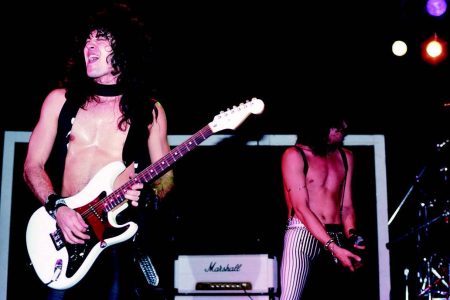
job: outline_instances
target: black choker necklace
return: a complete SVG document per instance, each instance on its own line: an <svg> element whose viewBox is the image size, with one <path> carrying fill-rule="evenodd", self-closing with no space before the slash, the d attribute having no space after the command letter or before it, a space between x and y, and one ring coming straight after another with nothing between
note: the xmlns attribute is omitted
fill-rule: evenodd
<svg viewBox="0 0 450 300"><path fill-rule="evenodd" d="M122 87L116 84L110 85L105 85L97 83L94 83L94 94L100 96L116 96L121 95L123 94L123 90Z"/></svg>

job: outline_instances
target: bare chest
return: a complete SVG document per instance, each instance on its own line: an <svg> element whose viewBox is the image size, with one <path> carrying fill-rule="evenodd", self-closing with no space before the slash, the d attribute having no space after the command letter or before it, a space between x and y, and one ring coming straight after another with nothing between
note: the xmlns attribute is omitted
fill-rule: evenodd
<svg viewBox="0 0 450 300"><path fill-rule="evenodd" d="M86 185L89 180L102 168L113 161L122 161L123 148L127 137L128 129L124 130L120 130L118 126L121 116L117 103L95 103L88 106L85 110L81 109L78 112L74 121L70 134L65 166L63 188L65 194L72 195L77 192Z"/></svg>
<svg viewBox="0 0 450 300"><path fill-rule="evenodd" d="M344 178L345 172L345 168L342 160L339 153L333 153L332 155L328 155L323 157L312 156L308 157L308 161L309 167L306 180L307 180L307 184L311 187L323 187L333 191L339 189L340 186Z"/></svg>
<svg viewBox="0 0 450 300"><path fill-rule="evenodd" d="M91 146L103 148L118 144L119 146L123 144L126 138L127 130L123 131L118 128L119 121L122 115L116 101L112 101L110 102L89 104L86 109L80 109L77 114L70 135L69 141L72 146L87 147Z"/></svg>

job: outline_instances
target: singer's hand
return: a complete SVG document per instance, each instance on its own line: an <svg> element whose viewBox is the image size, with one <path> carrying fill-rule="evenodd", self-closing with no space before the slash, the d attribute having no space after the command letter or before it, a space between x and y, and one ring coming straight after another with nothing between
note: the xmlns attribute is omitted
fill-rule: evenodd
<svg viewBox="0 0 450 300"><path fill-rule="evenodd" d="M356 232L354 229L351 229L350 232L349 240L351 244L356 249L361 250L365 250L366 246L366 241L364 237Z"/></svg>
<svg viewBox="0 0 450 300"><path fill-rule="evenodd" d="M362 266L362 258L359 256L344 248L340 247L334 243L330 245L330 250L334 257L338 259L342 266L349 269L349 270L353 272L357 269Z"/></svg>

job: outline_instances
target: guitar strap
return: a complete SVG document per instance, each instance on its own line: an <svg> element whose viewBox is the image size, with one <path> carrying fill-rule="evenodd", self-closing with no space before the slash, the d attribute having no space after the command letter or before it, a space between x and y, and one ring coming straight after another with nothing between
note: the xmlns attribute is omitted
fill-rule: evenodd
<svg viewBox="0 0 450 300"><path fill-rule="evenodd" d="M127 210L127 213L134 213L130 216L138 225L138 231L133 239L133 243L134 261L142 272L147 286L157 287L159 283L159 277L157 272L158 266L158 246L158 231L161 232L161 214L159 211L159 202L155 195L151 184L144 184L144 188L141 191L138 210ZM157 113L155 106L156 100L152 99L147 104L144 110L140 112L139 116L132 118L130 128L124 145L122 157L125 165L135 164L135 172L138 173L151 164L148 148L148 142L149 132L148 128L149 124L152 120L147 117L152 115L153 110Z"/></svg>
<svg viewBox="0 0 450 300"><path fill-rule="evenodd" d="M78 106L71 101L65 101L58 118L58 126L57 133L53 147L49 159L46 164L46 168L54 186L55 190L60 194L62 187L62 180L64 171L66 155L67 155L67 146L69 142L69 135L72 128L73 122L79 108Z"/></svg>
<svg viewBox="0 0 450 300"><path fill-rule="evenodd" d="M346 183L348 168L348 163L347 158L345 152L342 148L338 148L339 153L340 152L343 162L345 170L345 173L343 183L341 199L340 210L342 212L343 203L344 199Z"/></svg>
<svg viewBox="0 0 450 300"><path fill-rule="evenodd" d="M146 107L142 109L141 113L131 119L131 125L124 145L122 158L126 166L133 162L138 164L137 167L136 172L140 172L151 163L147 144L149 135L148 126L152 119L149 119L148 116L152 116L152 112L154 109L156 113L155 105L157 101L155 99L151 99L150 101L146 103Z"/></svg>

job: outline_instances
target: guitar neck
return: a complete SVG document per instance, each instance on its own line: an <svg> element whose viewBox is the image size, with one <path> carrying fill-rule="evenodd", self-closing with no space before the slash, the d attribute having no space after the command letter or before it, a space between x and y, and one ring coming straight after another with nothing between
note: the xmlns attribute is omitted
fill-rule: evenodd
<svg viewBox="0 0 450 300"><path fill-rule="evenodd" d="M160 159L147 167L125 183L119 188L103 199L102 201L108 203L107 207L108 207L107 211L109 211L123 202L125 199L124 195L126 190L130 189L133 184L138 183L147 183L157 179L161 175L178 160L195 148L214 133L208 124L188 139L174 148L168 153Z"/></svg>
<svg viewBox="0 0 450 300"><path fill-rule="evenodd" d="M195 148L214 133L224 129L234 129L238 126L251 114L260 114L264 108L264 104L262 100L255 98L251 100L222 112L214 117L213 121L208 124L188 139L176 147L160 159L140 172L133 178L129 180L114 192L101 200L109 212L125 200L125 191L129 190L134 183L148 183L162 175L167 169L186 154Z"/></svg>
<svg viewBox="0 0 450 300"><path fill-rule="evenodd" d="M194 149L200 144L213 134L211 129L208 124L188 139L173 149L163 157L153 164L144 169L144 170L137 174L138 175L127 183L131 185L137 182L141 182L145 183L150 182L159 177L160 174L162 174L179 159L189 152Z"/></svg>

